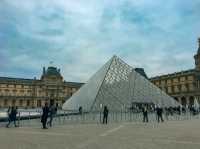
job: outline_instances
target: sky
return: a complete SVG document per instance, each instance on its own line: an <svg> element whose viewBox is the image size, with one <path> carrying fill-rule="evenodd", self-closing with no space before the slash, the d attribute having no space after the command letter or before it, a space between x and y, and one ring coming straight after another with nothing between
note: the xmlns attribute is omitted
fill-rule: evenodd
<svg viewBox="0 0 200 149"><path fill-rule="evenodd" d="M66 81L86 82L94 73L114 55L116 55L133 67L142 67L149 77L181 71L194 68L194 62L193 55L197 52L198 44L197 40L200 35L200 0L191 0L193 1L184 0L92 0L0 0L0 76L5 77L30 78L40 78L42 71L42 67L55 66L61 69L61 73ZM53 60L53 64L49 63Z"/></svg>

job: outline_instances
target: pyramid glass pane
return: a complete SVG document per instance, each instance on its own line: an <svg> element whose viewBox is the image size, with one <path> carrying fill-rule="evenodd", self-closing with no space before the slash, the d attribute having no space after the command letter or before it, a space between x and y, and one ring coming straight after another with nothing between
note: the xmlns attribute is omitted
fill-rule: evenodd
<svg viewBox="0 0 200 149"><path fill-rule="evenodd" d="M89 111L93 103L95 98L96 98L98 91L107 72L112 60L110 60L96 73L91 78L86 84L82 86L80 90L77 91L68 101L64 103L63 107L67 110L75 110L75 111L79 109L79 107L82 107L84 111Z"/></svg>
<svg viewBox="0 0 200 149"><path fill-rule="evenodd" d="M157 87L144 77L138 73L130 66L120 59L115 56L101 68L88 82L64 104L63 108L67 110L74 110L78 109L81 105L84 111L90 112L101 111L103 106L107 106L110 111L121 111L122 108L130 109L133 103L152 103L163 107L176 106L180 105L173 99Z"/></svg>

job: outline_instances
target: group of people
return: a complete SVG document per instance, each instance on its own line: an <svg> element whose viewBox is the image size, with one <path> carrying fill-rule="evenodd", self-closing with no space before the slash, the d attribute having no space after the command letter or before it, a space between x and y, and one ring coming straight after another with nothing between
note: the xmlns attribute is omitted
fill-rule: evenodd
<svg viewBox="0 0 200 149"><path fill-rule="evenodd" d="M56 115L57 111L57 106L54 106L54 104L50 104L50 106L48 106L48 103L45 103L45 105L42 109L43 113L41 117L42 128L44 129L48 129L47 126L48 124L51 128L52 127L52 123L53 119ZM49 118L49 120L47 123L47 119Z"/></svg>
<svg viewBox="0 0 200 149"><path fill-rule="evenodd" d="M158 123L160 122L164 122L163 115L163 108L159 107L157 107L155 108L156 116ZM149 122L148 115L148 110L147 106L144 106L142 109L143 117L143 121L144 123L148 123Z"/></svg>
<svg viewBox="0 0 200 149"><path fill-rule="evenodd" d="M195 115L199 113L199 109L195 109L195 107L193 106L183 107L185 106L171 107L164 107L166 108L157 107L152 109L152 107L149 107L146 105L142 107L143 118L143 122L148 122L148 112L155 112L156 114L157 119L158 123L160 122L164 122L163 115L164 112L167 120L169 115L173 116L175 114L179 115L184 114L186 114L187 110L191 115Z"/></svg>
<svg viewBox="0 0 200 149"><path fill-rule="evenodd" d="M8 119L8 123L6 126L8 129L10 125L13 121L15 127L17 127L16 120L18 111L18 107L12 106L13 107L9 107L7 111Z"/></svg>
<svg viewBox="0 0 200 149"><path fill-rule="evenodd" d="M52 123L53 119L55 116L57 112L57 106L54 106L54 104L51 104L49 107L47 102L46 104L45 102L45 105L42 109L43 112L41 118L42 127L43 129L47 129L47 125L50 125L48 126L52 127ZM8 119L8 123L6 125L7 128L9 128L10 124L13 123L15 127L19 127L18 126L16 123L17 116L18 112L18 107L14 106L10 107L9 107L7 111ZM47 119L49 118L49 120L47 123Z"/></svg>

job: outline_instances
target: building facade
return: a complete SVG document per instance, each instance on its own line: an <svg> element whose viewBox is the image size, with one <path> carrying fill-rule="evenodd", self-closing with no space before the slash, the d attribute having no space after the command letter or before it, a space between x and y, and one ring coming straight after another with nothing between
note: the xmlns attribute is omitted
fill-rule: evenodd
<svg viewBox="0 0 200 149"><path fill-rule="evenodd" d="M0 106L1 108L5 108L9 106L16 106L24 108L34 108L43 106L45 102L57 104L60 106L70 97L83 85L83 83L69 82L64 81L59 69L55 67L48 67L47 70L43 67L43 72L41 78L42 79L30 79L16 78L0 77Z"/></svg>
<svg viewBox="0 0 200 149"><path fill-rule="evenodd" d="M155 76L157 77L150 78L151 82L170 95L176 100L184 106L189 105L193 105L196 98L199 103L200 103L200 39L199 37L198 42L199 46L197 52L198 53L194 56L195 62L195 68L193 69L188 70L174 73L160 76Z"/></svg>

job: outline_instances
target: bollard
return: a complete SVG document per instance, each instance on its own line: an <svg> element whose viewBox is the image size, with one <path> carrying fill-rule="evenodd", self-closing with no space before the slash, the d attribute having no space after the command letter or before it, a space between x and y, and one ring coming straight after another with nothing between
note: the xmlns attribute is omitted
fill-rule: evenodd
<svg viewBox="0 0 200 149"><path fill-rule="evenodd" d="M30 111L28 112L29 114L29 124L31 124L31 122L30 119L31 121L30 115Z"/></svg>
<svg viewBox="0 0 200 149"><path fill-rule="evenodd" d="M19 111L18 120L18 126L20 126L20 113Z"/></svg>
<svg viewBox="0 0 200 149"><path fill-rule="evenodd" d="M121 123L122 121L122 109L121 111Z"/></svg>
<svg viewBox="0 0 200 149"><path fill-rule="evenodd" d="M65 111L64 110L63 122L64 123L65 123L66 115Z"/></svg>

